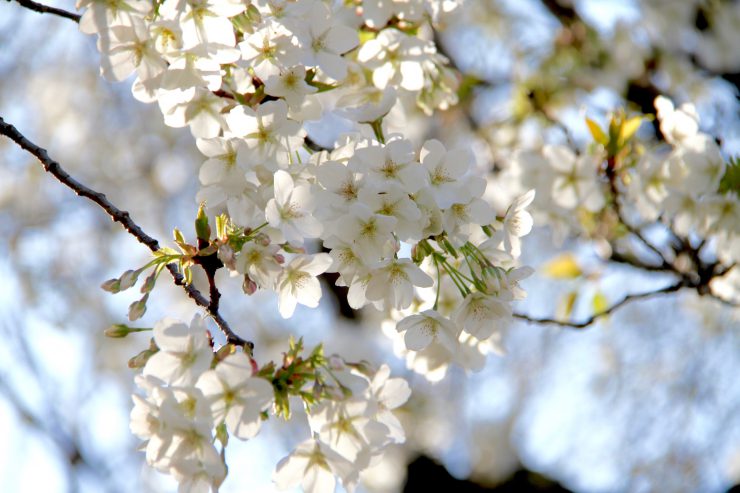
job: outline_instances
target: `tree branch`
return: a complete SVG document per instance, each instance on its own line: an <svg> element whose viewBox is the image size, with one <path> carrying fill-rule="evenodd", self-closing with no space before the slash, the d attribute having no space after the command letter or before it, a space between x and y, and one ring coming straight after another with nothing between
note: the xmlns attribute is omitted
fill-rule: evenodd
<svg viewBox="0 0 740 493"><path fill-rule="evenodd" d="M0 116L0 134L5 135L40 161L45 171L51 174L60 182L72 190L79 196L87 198L99 206L110 216L112 220L121 224L127 232L155 253L160 248L158 241L147 234L131 218L128 212L119 209L108 200L105 195L86 186L75 179L64 170L59 163L51 159L46 150L30 141L11 124L7 123ZM252 351L253 343L245 340L233 332L226 320L220 315L216 302L215 306L197 289L193 286L185 283L182 275L178 271L176 263L171 263L166 266L176 285L182 286L190 298L198 305L206 309L229 343L245 347Z"/></svg>
<svg viewBox="0 0 740 493"><path fill-rule="evenodd" d="M605 317L615 311L622 306L636 300L648 298L654 296L667 294L676 292L685 287L691 287L683 280L665 287L658 290L627 295L621 300L602 312L593 315L587 319L581 322L572 322L549 318L534 318L524 314L514 313L514 318L526 321L532 323L547 324L551 324L574 329L583 329L588 327L601 318Z"/></svg>
<svg viewBox="0 0 740 493"><path fill-rule="evenodd" d="M48 13L72 20L77 23L79 23L81 16L72 12L38 3L32 0L14 0L16 2L23 7L39 13ZM12 0L6 0L9 2Z"/></svg>

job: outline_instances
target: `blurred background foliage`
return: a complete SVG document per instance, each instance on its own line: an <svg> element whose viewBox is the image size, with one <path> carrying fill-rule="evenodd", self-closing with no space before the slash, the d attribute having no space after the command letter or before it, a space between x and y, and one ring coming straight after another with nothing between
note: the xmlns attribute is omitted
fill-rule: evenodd
<svg viewBox="0 0 740 493"><path fill-rule="evenodd" d="M278 359L291 332L351 359L387 361L410 381L415 394L401 412L409 439L365 476L365 492L417 491L432 484L440 491L725 491L740 480L740 332L737 311L688 291L635 303L582 331L519 322L506 328L505 356L490 356L482 372L468 375L456 368L435 385L406 370L379 328L378 314L342 315L333 297L325 296L319 310L300 309L291 321L278 318L274 296L264 293L245 298L238 282L219 271L223 314L240 334L256 342L258 360ZM123 320L134 293L109 296L97 287L104 280L146 262L149 253L99 211L47 176L37 162L5 139L0 139L0 424L0 490L11 492L174 491L175 484L146 468L127 427L133 374L125 363L148 343L145 335L107 341L101 333L109 324ZM516 192L507 181L507 163L514 150L541 142L589 142L584 115L603 121L616 106L651 113L656 94L696 102L705 130L717 136L726 155L740 154L738 87L740 70L740 2L677 0L648 1L582 0L470 1L457 21L433 36L463 75L459 105L430 118L421 113L394 123L417 142L429 138L474 148L480 168L490 174L490 198L501 209ZM126 84L111 85L99 77L94 38L80 34L72 22L5 2L0 7L0 115L45 149L73 175L125 209L150 235L167 242L174 227L187 228L196 212L197 172L202 161L188 130L166 128L158 108L137 103ZM599 243L565 234L561 246L553 242L555 224L539 216L534 233L525 238L523 263L540 268L562 251L572 252L587 276L558 280L539 275L523 283L530 296L518 309L534 316L551 316L570 292L572 319L589 317L596 292L614 302L637 287L661 286L661 275L601 261ZM291 429L302 426L299 419L287 424L273 421L257 439L230 448L230 474L221 491L273 491L270 476L275 463L292 447ZM197 309L180 290L161 281L142 322L149 325L165 314L188 320ZM51 4L73 11L71 0ZM657 128L641 128L648 138Z"/></svg>

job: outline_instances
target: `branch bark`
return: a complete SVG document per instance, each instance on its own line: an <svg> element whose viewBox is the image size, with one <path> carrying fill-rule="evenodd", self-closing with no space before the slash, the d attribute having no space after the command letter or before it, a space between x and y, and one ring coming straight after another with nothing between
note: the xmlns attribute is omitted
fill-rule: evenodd
<svg viewBox="0 0 740 493"><path fill-rule="evenodd" d="M38 13L47 13L69 19L77 23L79 23L81 16L75 13L58 8L49 6L30 0L13 0L23 7ZM12 0L6 0L9 2Z"/></svg>
<svg viewBox="0 0 740 493"><path fill-rule="evenodd" d="M532 323L557 325L565 328L584 329L590 326L599 319L607 316L626 304L637 300L644 299L655 296L668 294L676 292L685 287L691 287L683 280L657 290L647 292L631 294L626 296L621 300L602 312L593 315L587 319L580 322L572 322L550 318L537 318L531 317L525 314L514 313L514 318Z"/></svg>
<svg viewBox="0 0 740 493"><path fill-rule="evenodd" d="M154 253L160 249L158 241L144 232L140 226L132 220L128 212L120 209L110 202L105 195L90 188L79 182L63 169L59 163L50 158L46 150L40 147L29 140L11 124L0 117L0 134L8 137L23 149L37 158L41 163L45 171L51 174L61 183L72 190L79 196L84 197L95 203L109 215L112 220L121 224L126 231ZM192 300L207 311L226 338L228 343L241 346L250 351L253 349L253 343L242 338L233 332L226 320L219 313L217 303L213 304L194 286L186 284L175 263L171 263L166 266L176 285L181 286Z"/></svg>

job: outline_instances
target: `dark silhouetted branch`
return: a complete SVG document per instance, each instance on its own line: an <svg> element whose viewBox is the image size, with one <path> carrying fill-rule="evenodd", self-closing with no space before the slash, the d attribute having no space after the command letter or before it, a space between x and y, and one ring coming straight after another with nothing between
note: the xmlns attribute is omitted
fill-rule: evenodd
<svg viewBox="0 0 740 493"><path fill-rule="evenodd" d="M628 295L602 312L593 315L584 321L578 322L572 322L550 318L536 318L523 314L515 313L513 316L518 319L532 323L557 325L563 327L578 329L583 329L588 327L599 319L607 316L626 304L637 300L649 298L655 296L668 294L676 292L685 287L692 287L683 280L657 290L647 292Z"/></svg>
<svg viewBox="0 0 740 493"><path fill-rule="evenodd" d="M71 189L79 196L87 198L103 209L115 222L119 222L125 230L153 252L159 251L159 242L147 234L132 220L128 212L119 209L108 200L105 195L82 184L66 172L59 163L51 159L46 150L31 142L12 125L6 122L0 116L0 134L7 136L22 148L37 158L41 163L46 171L52 175L64 185ZM207 311L230 343L252 349L253 344L234 333L227 322L220 314L217 308L217 302L213 304L197 289L193 286L185 283L183 276L178 271L176 263L169 263L167 268L173 278L176 285L182 286L190 298Z"/></svg>
<svg viewBox="0 0 740 493"><path fill-rule="evenodd" d="M49 6L30 0L13 0L16 2L23 7L24 7L35 12L52 14L58 16L69 19L77 23L79 23L81 16L75 13L58 8ZM12 0L6 0L9 2Z"/></svg>

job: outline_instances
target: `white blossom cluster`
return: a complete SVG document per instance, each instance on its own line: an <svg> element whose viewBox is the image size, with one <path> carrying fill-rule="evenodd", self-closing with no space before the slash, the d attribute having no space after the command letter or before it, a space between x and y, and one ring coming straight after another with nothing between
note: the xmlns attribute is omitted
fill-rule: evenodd
<svg viewBox="0 0 740 493"><path fill-rule="evenodd" d="M428 140L419 150L401 134L386 135L382 119L394 105L411 100L426 113L456 103L457 77L423 32L430 22L436 25L455 12L459 2L447 0L332 2L316 0L79 0L78 8L87 7L80 22L81 31L97 35L103 76L120 81L134 74L133 95L142 102L157 102L169 127L189 127L205 160L199 171L200 189L196 198L212 214L225 214L238 239L217 238L219 258L228 269L244 278L244 291L250 294L259 289L276 291L280 315L289 319L299 304L315 308L322 294L317 276L325 272L339 273L339 284L349 287L348 303L355 309L371 304L397 322L394 336L400 338L399 353L407 356L410 367L432 379L454 362L475 370L511 316L511 302L525 296L518 283L531 269L514 267L521 252L520 237L530 232L533 218L525 211L535 193L521 195L501 217L483 199L487 182L475 174L473 156L465 150L448 150L437 140ZM213 443L213 430L223 425L231 435L244 439L256 435L263 413L282 404L271 399L268 382L252 375L251 362L243 353L230 355L211 368L212 350L202 328L164 320L155 329L156 351L138 382L147 397L137 397L131 425L137 435L147 440L147 461L156 468L174 475L186 491L217 489L226 471ZM408 387L383 368L373 378L345 368L351 398L322 400L308 412L313 436L279 464L275 478L280 487L301 484L308 491L332 491L336 476L351 491L360 473L387 444L403 441L403 430L389 411L408 399ZM355 130L341 137L331 149L316 151L307 138L305 123L322 119L330 110L353 123ZM305 254L305 240L319 239L330 253ZM335 94L333 111L322 94Z"/></svg>
<svg viewBox="0 0 740 493"><path fill-rule="evenodd" d="M179 492L198 492L217 491L226 476L225 452L229 437L246 440L257 436L263 421L276 406L274 383L265 375L258 374L257 363L244 353L235 352L214 360L214 353L202 319L196 316L190 325L171 319L163 319L154 326L154 341L158 349L148 360L135 382L144 395L135 394L130 426L133 433L144 441L147 462L159 471L170 474L179 482ZM391 411L404 404L411 393L406 380L390 377L390 369L384 365L374 374L364 365L354 368L333 357L325 370L340 384L329 388L333 396L307 409L312 436L278 464L274 476L278 488L288 488L301 484L306 492L334 492L336 477L350 491L358 482L360 472L390 444L405 440L403 427ZM314 381L314 393L320 393L324 386Z"/></svg>
<svg viewBox="0 0 740 493"><path fill-rule="evenodd" d="M712 250L719 261L726 265L734 265L740 258L740 197L736 190L722 188L721 182L729 167L714 137L700 131L699 117L693 105L686 103L677 108L667 98L660 96L654 102L665 144L644 149L624 168L616 182L618 198L628 220L637 227L659 221L669 226L673 232L685 238L700 237L713 244ZM546 216L551 224L559 224L563 230L581 230L581 214L598 214L610 205L612 192L604 174L605 150L600 146L577 155L566 145L546 145L537 150L518 152L514 161L513 172L525 188L535 188L539 193L533 207L538 215ZM728 299L738 297L739 284L728 293Z"/></svg>
<svg viewBox="0 0 740 493"><path fill-rule="evenodd" d="M279 488L284 489L301 485L305 492L330 492L334 490L337 477L346 490L353 491L359 480L359 474L373 463L389 444L405 442L405 434L400 422L392 411L405 403L412 393L406 381L400 378L390 378L390 368L384 364L371 378L360 372L350 372L341 364L335 373L352 392L353 397L341 400L326 400L314 409L309 410L309 422L313 436L296 447L291 454L280 461L274 474L274 480Z"/></svg>
<svg viewBox="0 0 740 493"><path fill-rule="evenodd" d="M339 283L349 287L349 303L354 309L369 304L384 310L409 310L428 321L419 324L415 317L398 324L410 352L444 344L447 360L467 360L457 350L473 337L477 343L489 339L511 312L510 303L522 294L516 285L522 271L510 271L520 251L518 238L531 230L531 218L523 209L531 200L531 194L515 203L506 219L497 222L495 211L482 199L487 183L473 173L473 157L467 152L446 149L438 140L427 141L418 153L402 135L383 136L382 119L400 94L415 94L423 108L430 101L441 107L455 100L451 73L431 42L411 33L426 19L449 15L457 2L384 2L381 9L374 2L338 7L317 0L241 2L222 0L196 1L169 0L156 4L143 0L121 0L116 3L92 2L82 18L81 30L97 34L104 75L117 81L136 71L133 94L142 101L158 101L168 126L189 126L206 160L199 172L202 187L197 197L213 213L227 212L232 224L260 234L233 251L227 244L218 252L228 268L245 276L245 290L250 293L259 288L277 291L281 316L290 318L297 304L316 307L322 294L316 276L327 271L340 273ZM342 90L343 115L374 130L374 136L362 131L345 136L331 151L309 152L303 122L321 117L319 91ZM420 290L434 286L439 294L442 280L450 278L458 289L459 311L441 316L434 302L423 315L416 314ZM305 239L319 238L331 253L299 254ZM401 256L403 244L415 245L416 259ZM359 45L358 29L371 38Z"/></svg>

